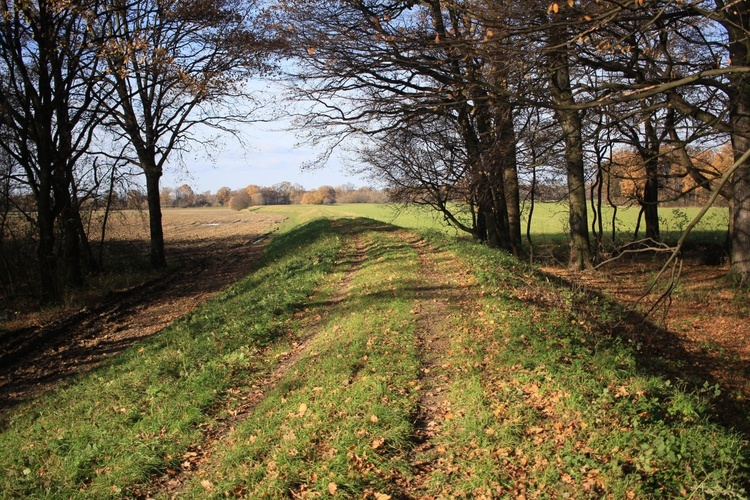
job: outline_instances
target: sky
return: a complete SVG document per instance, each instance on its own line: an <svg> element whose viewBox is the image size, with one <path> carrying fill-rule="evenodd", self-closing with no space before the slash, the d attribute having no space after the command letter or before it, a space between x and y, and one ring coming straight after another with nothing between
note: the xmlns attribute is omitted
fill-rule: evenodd
<svg viewBox="0 0 750 500"><path fill-rule="evenodd" d="M322 185L336 186L351 183L358 187L371 184L366 179L347 173L341 158L333 156L325 166L311 171L301 169L301 165L316 158L320 153L307 147L295 148L297 140L292 132L275 131L264 129L265 125L251 127L246 130L247 143L244 147L232 137L224 137L226 144L218 151L213 152L211 158L201 154L185 159L185 168L170 166L164 173L161 183L162 187L175 187L187 183L197 192L204 192L209 190L214 193L223 186L238 189L251 184L262 186L269 186L285 181L300 184L307 189L314 189Z"/></svg>
<svg viewBox="0 0 750 500"><path fill-rule="evenodd" d="M199 152L192 156L184 158L185 168L172 166L166 169L161 181L161 187L176 187L183 184L189 184L197 194L209 190L214 193L223 186L238 189L249 185L270 186L285 181L300 184L307 189L315 189L323 185L336 186L351 183L358 187L373 184L365 178L347 172L341 157L334 154L324 167L311 171L301 169L301 165L316 158L321 153L307 146L297 147L299 141L294 132L289 130L289 121L281 120L276 122L243 125L242 130L245 143L244 147L237 139L228 134L223 135L221 140L224 144L210 153L210 157ZM282 92L281 87L273 82L256 82L257 89L270 94Z"/></svg>

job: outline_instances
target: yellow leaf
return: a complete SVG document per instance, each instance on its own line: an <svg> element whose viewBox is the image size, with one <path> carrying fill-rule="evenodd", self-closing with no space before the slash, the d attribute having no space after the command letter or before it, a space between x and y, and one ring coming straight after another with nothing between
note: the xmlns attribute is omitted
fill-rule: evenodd
<svg viewBox="0 0 750 500"><path fill-rule="evenodd" d="M299 416L303 416L306 412L308 408L306 404L303 402L299 404L298 413Z"/></svg>
<svg viewBox="0 0 750 500"><path fill-rule="evenodd" d="M335 495L337 491L337 484L334 482L330 482L328 485L328 491L331 495Z"/></svg>
<svg viewBox="0 0 750 500"><path fill-rule="evenodd" d="M370 416L370 421L374 423L377 423L379 420L379 418L375 415L374 414Z"/></svg>
<svg viewBox="0 0 750 500"><path fill-rule="evenodd" d="M574 5L574 0L568 0L568 2L567 2L569 7L573 7Z"/></svg>
<svg viewBox="0 0 750 500"><path fill-rule="evenodd" d="M214 486L211 481L207 480L203 480L201 481L201 485L205 490L209 491L213 491L215 489Z"/></svg>
<svg viewBox="0 0 750 500"><path fill-rule="evenodd" d="M376 500L391 500L391 495L384 494L380 493L375 493L375 496Z"/></svg>

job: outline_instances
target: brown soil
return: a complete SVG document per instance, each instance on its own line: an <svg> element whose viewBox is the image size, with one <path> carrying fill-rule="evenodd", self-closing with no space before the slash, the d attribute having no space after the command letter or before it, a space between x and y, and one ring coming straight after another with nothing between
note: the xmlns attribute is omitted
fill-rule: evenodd
<svg viewBox="0 0 750 500"><path fill-rule="evenodd" d="M163 221L169 270L126 289L94 291L87 307L67 307L50 312L18 314L0 326L0 408L9 407L52 388L55 384L79 372L90 370L104 359L157 332L179 317L185 315L218 291L247 274L258 261L267 235L275 230L285 217L251 212L234 212L227 209L176 209L165 211ZM148 221L140 214L133 212L113 219L109 238L126 259L127 254L147 254Z"/></svg>
<svg viewBox="0 0 750 500"><path fill-rule="evenodd" d="M655 292L643 297L646 288L660 269L664 259L647 256L617 260L594 272L572 273L557 266L543 267L543 271L567 281L573 289L581 289L600 294L634 310L633 319L626 329L653 354L677 361L683 368L720 385L726 397L744 405L750 398L750 304L747 290L735 285L728 276L729 265L710 266L703 263L700 255L689 253L685 256L679 276L671 293L667 299L646 315L665 290L671 278L670 272L661 279Z"/></svg>

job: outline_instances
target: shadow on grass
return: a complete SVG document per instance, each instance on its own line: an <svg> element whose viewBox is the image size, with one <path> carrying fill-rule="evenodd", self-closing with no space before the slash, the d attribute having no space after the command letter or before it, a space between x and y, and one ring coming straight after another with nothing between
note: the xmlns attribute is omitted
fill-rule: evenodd
<svg viewBox="0 0 750 500"><path fill-rule="evenodd" d="M689 350L684 341L652 321L645 315L622 306L596 291L586 290L574 292L571 311L596 323L596 333L606 339L623 341L636 348L635 359L638 370L645 374L663 377L678 383L688 392L699 393L715 387L720 389L720 394L712 400L713 406L710 417L713 422L739 433L750 441L750 402L731 396L744 389L731 384L724 378L717 377L716 372L722 370L731 372L735 377L750 381L750 362L735 359L730 362ZM579 287L570 280L534 269L530 271L538 278L551 283L563 290L575 290ZM540 307L555 307L543 294L537 294L524 300ZM612 319L602 320L602 309L610 310Z"/></svg>
<svg viewBox="0 0 750 500"><path fill-rule="evenodd" d="M238 243L237 238L223 238L191 247L182 245L169 251L171 266L165 273L123 291L112 291L70 314L49 324L4 331L0 335L0 409L12 407L51 388L56 384L78 373L87 371L128 348L153 336L176 317L166 320L159 316L159 311L177 314L181 311L172 305L196 298L189 310L198 305L204 297L217 292L246 275L261 259L262 245L252 245L255 237L244 243Z"/></svg>

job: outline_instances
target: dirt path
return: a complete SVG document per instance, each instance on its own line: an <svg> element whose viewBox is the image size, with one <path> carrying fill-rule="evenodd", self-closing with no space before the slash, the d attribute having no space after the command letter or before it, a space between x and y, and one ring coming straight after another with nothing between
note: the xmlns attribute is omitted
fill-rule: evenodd
<svg viewBox="0 0 750 500"><path fill-rule="evenodd" d="M307 318L302 330L306 335L292 344L292 349L280 357L278 364L270 373L260 374L251 392L243 394L238 391L233 392L234 399L240 399L241 403L225 410L230 411L230 417L219 422L217 426L205 430L203 442L200 446L190 449L184 455L180 470L168 470L166 475L157 478L149 485L135 493L138 498L150 498L160 495L166 495L171 498L179 498L193 477L203 477L212 466L212 456L217 444L231 435L235 428L251 415L259 403L278 386L281 381L307 352L325 322L326 312L336 307L347 298L353 280L366 256L366 249L355 233L345 234L345 238L353 243L355 250L351 257L340 262L345 268L343 278L335 295L328 300L323 308ZM215 408L214 413L221 413L221 408ZM231 401L224 402L229 405Z"/></svg>
<svg viewBox="0 0 750 500"><path fill-rule="evenodd" d="M417 340L422 362L418 408L415 424L415 445L410 458L416 475L410 479L407 489L414 498L432 499L431 495L427 494L428 482L433 473L441 467L441 457L447 451L436 443L435 437L440 434L443 423L452 416L450 402L445 396L452 381L452 372L455 368L451 363L451 316L467 305L467 291L475 284L472 278L456 264L455 256L444 250L438 249L410 233L400 231L399 235L417 251L423 284L418 292L415 310L417 317Z"/></svg>

